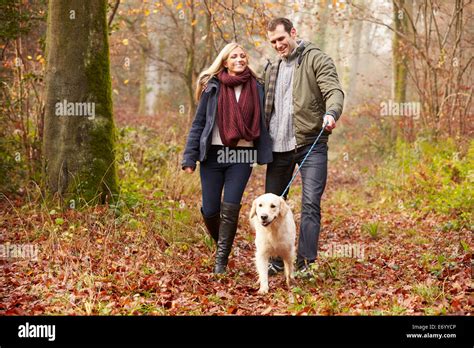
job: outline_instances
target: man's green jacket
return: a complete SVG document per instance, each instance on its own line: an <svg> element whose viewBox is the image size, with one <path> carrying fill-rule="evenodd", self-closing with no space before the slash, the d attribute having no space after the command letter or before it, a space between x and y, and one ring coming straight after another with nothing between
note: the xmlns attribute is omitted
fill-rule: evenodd
<svg viewBox="0 0 474 348"><path fill-rule="evenodd" d="M333 60L313 44L309 42L303 42L304 48L298 57L293 77L293 122L297 145L298 147L313 143L321 129L324 115L331 114L338 121L343 109L344 95ZM265 96L269 99L269 93L275 92L268 88L272 71L277 74L278 69L272 69L272 64L270 61L265 70ZM330 132L324 131L319 142L327 142ZM266 115L268 126L271 115ZM273 64L280 64L280 59Z"/></svg>

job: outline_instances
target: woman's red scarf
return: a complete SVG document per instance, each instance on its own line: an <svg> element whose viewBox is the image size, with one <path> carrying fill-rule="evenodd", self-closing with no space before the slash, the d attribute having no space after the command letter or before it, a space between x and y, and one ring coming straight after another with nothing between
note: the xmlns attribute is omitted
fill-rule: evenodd
<svg viewBox="0 0 474 348"><path fill-rule="evenodd" d="M217 75L221 84L218 98L217 117L217 121L220 135L222 142L225 146L235 147L240 139L244 139L247 141L252 141L259 137L260 133L260 114L259 97L255 78L247 67L243 73L235 76L229 75L225 69ZM238 102L237 102L234 89L237 85L242 85L242 90Z"/></svg>

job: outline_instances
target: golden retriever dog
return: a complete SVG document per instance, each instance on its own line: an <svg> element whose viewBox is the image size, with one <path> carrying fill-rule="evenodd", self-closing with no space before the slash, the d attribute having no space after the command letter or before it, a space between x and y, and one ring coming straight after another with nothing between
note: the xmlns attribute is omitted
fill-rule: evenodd
<svg viewBox="0 0 474 348"><path fill-rule="evenodd" d="M256 198L253 202L249 216L251 226L256 230L256 265L259 278L260 287L258 293L263 294L267 293L269 289L268 282L268 274L269 258L279 256L283 259L284 265L284 271L287 285L290 286L290 280L293 279L293 264L295 257L295 250L296 228L292 212L283 198L271 193L267 193Z"/></svg>

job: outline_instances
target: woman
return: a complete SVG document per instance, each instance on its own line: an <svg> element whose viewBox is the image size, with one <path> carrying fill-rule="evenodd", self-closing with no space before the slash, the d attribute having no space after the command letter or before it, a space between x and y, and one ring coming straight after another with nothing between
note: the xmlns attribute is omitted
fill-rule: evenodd
<svg viewBox="0 0 474 348"><path fill-rule="evenodd" d="M199 102L195 117L188 137L181 167L188 173L193 173L196 167L196 162L200 161L200 170L202 193L202 206L201 211L207 230L217 244L217 249L214 273L225 273L234 238L236 233L242 196L252 170L251 162L245 161L232 161L230 157L222 159L224 154L238 154L247 151L248 154L256 154L257 163L262 164L271 162L272 158L271 140L264 122L264 93L263 86L256 80L256 75L248 65L248 55L238 43L230 43L224 47L210 67L201 73L197 83L196 98ZM221 197L224 190L222 202Z"/></svg>

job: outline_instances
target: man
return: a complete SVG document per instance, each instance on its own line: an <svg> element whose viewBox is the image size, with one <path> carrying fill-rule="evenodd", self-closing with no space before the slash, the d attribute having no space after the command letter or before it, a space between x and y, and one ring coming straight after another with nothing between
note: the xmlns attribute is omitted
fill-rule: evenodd
<svg viewBox="0 0 474 348"><path fill-rule="evenodd" d="M270 61L265 69L265 93L266 97L265 116L273 143L273 162L267 165L266 182L266 192L281 195L291 179L296 165L300 165L321 130L323 124L327 123L322 135L303 165L300 171L302 178L302 198L301 221L296 264L297 270L305 274L309 266L316 260L321 219L320 208L321 197L325 189L327 174L327 141L342 112L344 97L335 66L331 58L310 42L297 39L297 33L291 21L285 18L275 18L267 26L269 40L280 57L273 65ZM269 274L272 275L283 270L282 260L273 259L269 267Z"/></svg>

